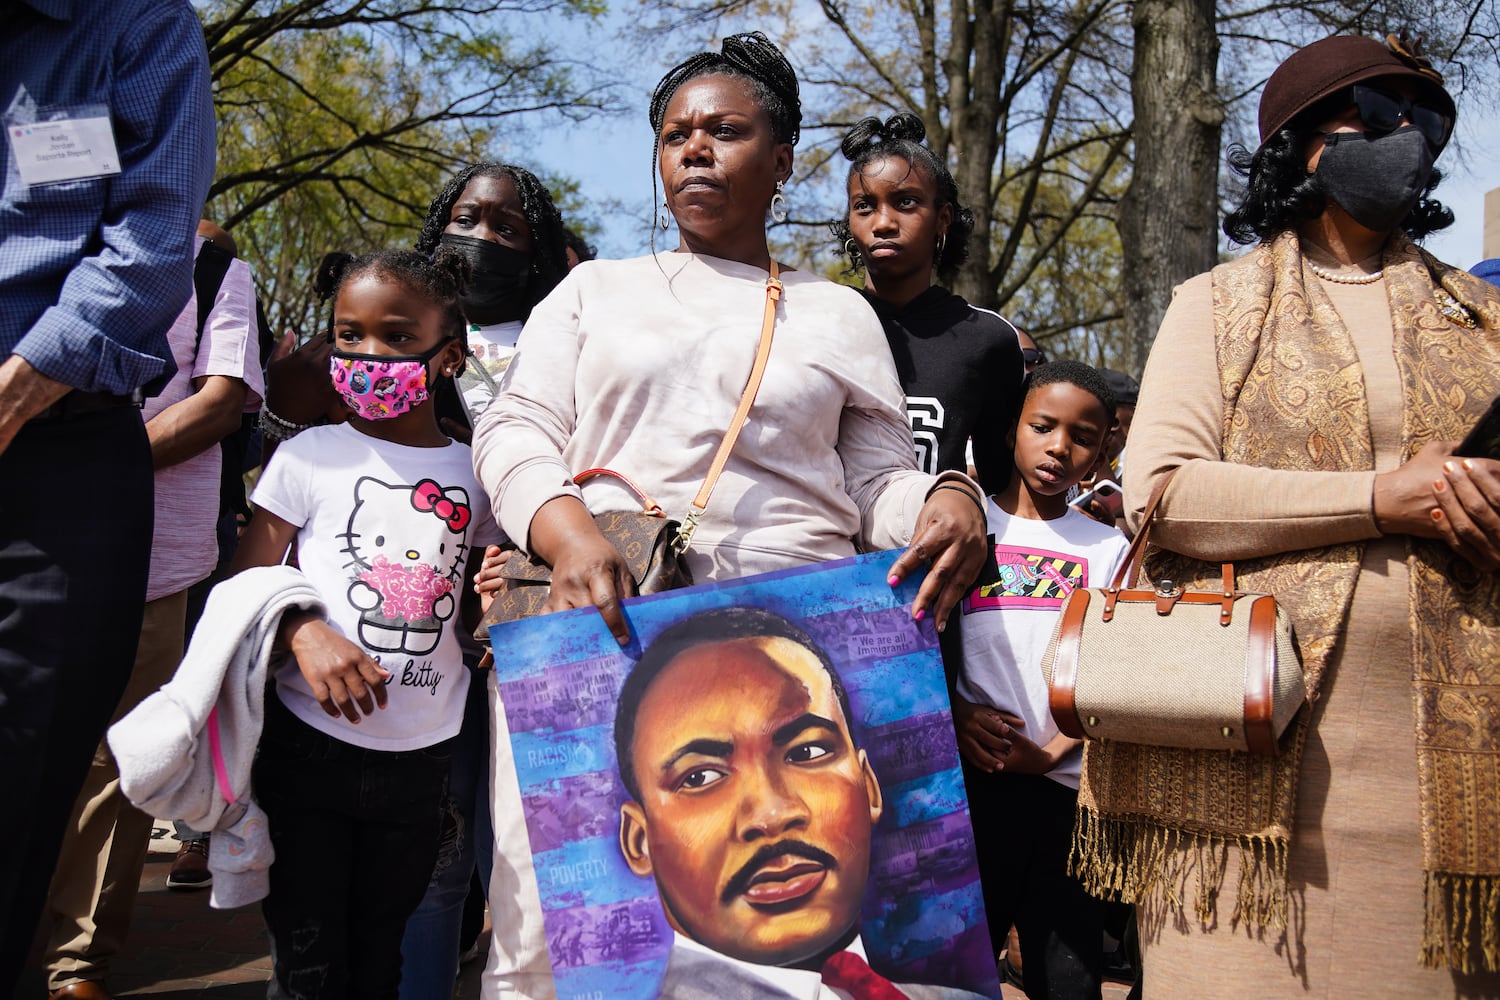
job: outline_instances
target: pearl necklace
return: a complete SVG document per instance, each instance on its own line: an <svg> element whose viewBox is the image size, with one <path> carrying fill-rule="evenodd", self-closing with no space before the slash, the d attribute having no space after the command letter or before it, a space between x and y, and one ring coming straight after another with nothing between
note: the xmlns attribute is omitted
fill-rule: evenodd
<svg viewBox="0 0 1500 1000"><path fill-rule="evenodd" d="M1356 275L1346 275L1332 272L1320 266L1311 260L1307 260L1306 263L1316 276L1324 280L1331 282L1350 285L1365 285L1374 283L1382 279L1383 269L1368 274Z"/></svg>

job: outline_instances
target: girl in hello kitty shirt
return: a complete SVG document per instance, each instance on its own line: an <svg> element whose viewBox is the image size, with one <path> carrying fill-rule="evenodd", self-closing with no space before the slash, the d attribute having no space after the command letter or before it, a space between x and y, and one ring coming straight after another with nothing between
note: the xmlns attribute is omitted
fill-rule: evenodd
<svg viewBox="0 0 1500 1000"><path fill-rule="evenodd" d="M267 697L264 731L253 770L253 792L267 814L275 856L263 912L273 940L274 996L396 998L403 927L424 894L437 857L451 741L460 728L469 676L462 662L456 630L478 620L471 580L486 545L502 541L485 496L474 480L469 447L445 437L427 400L435 374L454 375L464 365L467 325L458 302L470 270L465 257L441 246L432 258L410 251L384 251L353 260L336 276L331 380L352 411L348 423L310 428L279 447L251 497L258 509L236 552L236 569L280 563L295 538L300 568L327 602L328 618L297 612L282 619L278 642L288 653L274 669L275 697Z"/></svg>

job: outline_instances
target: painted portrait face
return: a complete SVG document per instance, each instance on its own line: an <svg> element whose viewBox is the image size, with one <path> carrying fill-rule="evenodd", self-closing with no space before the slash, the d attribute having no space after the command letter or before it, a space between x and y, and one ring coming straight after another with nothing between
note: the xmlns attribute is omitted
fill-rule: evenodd
<svg viewBox="0 0 1500 1000"><path fill-rule="evenodd" d="M856 748L830 676L812 651L783 638L743 638L695 645L672 659L646 690L637 710L631 758L640 795L622 807L620 845L633 872L654 877L668 920L677 931L731 958L768 965L794 965L811 961L846 942L855 929L868 875L872 829L882 813L881 791L864 752Z"/></svg>

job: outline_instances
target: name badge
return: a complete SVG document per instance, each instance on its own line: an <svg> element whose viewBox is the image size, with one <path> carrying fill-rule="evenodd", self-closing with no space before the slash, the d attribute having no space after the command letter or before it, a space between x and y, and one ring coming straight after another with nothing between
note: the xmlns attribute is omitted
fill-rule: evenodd
<svg viewBox="0 0 1500 1000"><path fill-rule="evenodd" d="M6 129L23 183L32 186L117 174L121 172L110 120L106 113L85 115L24 123L7 121Z"/></svg>

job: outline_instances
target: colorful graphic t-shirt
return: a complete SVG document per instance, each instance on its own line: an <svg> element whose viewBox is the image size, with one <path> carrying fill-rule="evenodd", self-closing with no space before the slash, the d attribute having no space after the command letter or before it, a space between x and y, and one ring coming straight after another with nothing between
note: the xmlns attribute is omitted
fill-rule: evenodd
<svg viewBox="0 0 1500 1000"><path fill-rule="evenodd" d="M1024 734L1041 746L1059 733L1050 713L1042 660L1064 600L1074 589L1104 585L1113 577L1129 545L1120 530L1101 524L1071 507L1063 517L1047 521L1022 518L1005 513L991 500L986 501L989 532L993 535L1000 582L975 588L961 601L963 666L956 685L959 695L969 701L1016 714L1025 720ZM1074 789L1078 788L1081 754L1074 752L1047 776Z"/></svg>
<svg viewBox="0 0 1500 1000"><path fill-rule="evenodd" d="M455 442L441 448L418 448L379 441L346 424L307 429L277 450L254 491L252 502L298 527L298 565L328 604L330 625L362 648L389 673L387 707L355 724L325 714L290 656L274 671L278 694L290 710L314 728L357 746L392 751L424 748L454 736L460 727L468 681L458 642L458 608L464 585L463 574L471 549L502 541L486 496L474 480L469 447Z"/></svg>

